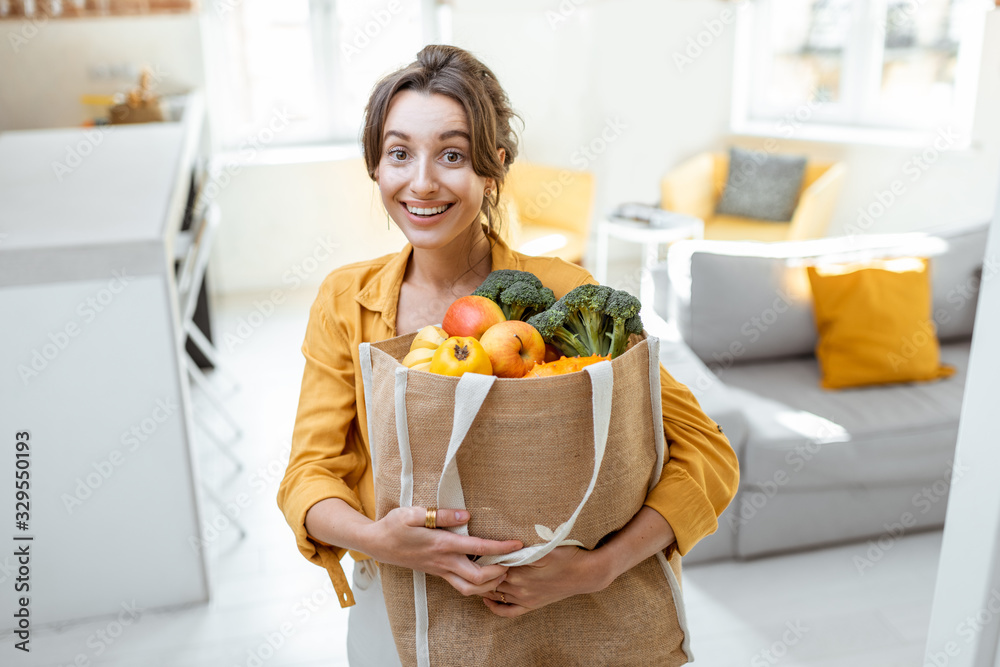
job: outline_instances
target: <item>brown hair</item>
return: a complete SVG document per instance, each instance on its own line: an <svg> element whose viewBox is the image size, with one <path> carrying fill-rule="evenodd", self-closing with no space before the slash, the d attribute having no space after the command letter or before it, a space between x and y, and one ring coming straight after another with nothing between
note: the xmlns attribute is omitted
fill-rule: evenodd
<svg viewBox="0 0 1000 667"><path fill-rule="evenodd" d="M374 180L382 152L384 127L392 97L402 90L441 94L456 100L463 107L470 127L472 168L477 175L493 179L496 184L489 197L484 197L481 210L492 231L494 219L500 221L499 195L508 170L517 155L517 137L511 125L512 118L519 118L512 109L508 98L492 71L470 53L458 47L447 45L427 45L417 55L415 62L386 76L375 85L365 109L365 119L361 137L362 149L369 176ZM500 147L506 152L502 163L498 158L497 152Z"/></svg>

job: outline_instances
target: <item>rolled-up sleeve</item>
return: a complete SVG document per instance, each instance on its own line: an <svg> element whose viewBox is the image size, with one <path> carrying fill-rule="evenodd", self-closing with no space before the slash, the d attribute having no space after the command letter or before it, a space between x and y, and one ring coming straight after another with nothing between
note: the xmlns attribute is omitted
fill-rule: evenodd
<svg viewBox="0 0 1000 667"><path fill-rule="evenodd" d="M300 396L293 432L288 467L279 487L277 502L296 538L298 548L307 559L327 569L343 607L355 603L339 561L347 550L323 543L310 537L305 529L305 515L313 505L326 498L340 498L359 511L364 511L357 492L357 484L367 465L366 455L358 449L358 439L350 437L357 413L354 363L345 333L333 326L323 307L323 292L311 308L302 350L305 360Z"/></svg>
<svg viewBox="0 0 1000 667"><path fill-rule="evenodd" d="M674 379L661 364L660 369L662 414L666 448L660 482L648 493L645 503L661 514L670 524L677 540L667 551L678 550L683 557L697 542L717 529L718 518L735 496L739 482L738 459L728 440L717 423L707 416L688 387ZM585 272L575 282L574 286L584 284L598 284L594 277Z"/></svg>
<svg viewBox="0 0 1000 667"><path fill-rule="evenodd" d="M717 529L718 518L735 496L740 481L737 456L718 424L704 413L690 389L673 378L661 364L660 371L663 423L667 450L660 480L647 496L645 504L656 510L670 523L676 538L676 548L683 557L697 542Z"/></svg>

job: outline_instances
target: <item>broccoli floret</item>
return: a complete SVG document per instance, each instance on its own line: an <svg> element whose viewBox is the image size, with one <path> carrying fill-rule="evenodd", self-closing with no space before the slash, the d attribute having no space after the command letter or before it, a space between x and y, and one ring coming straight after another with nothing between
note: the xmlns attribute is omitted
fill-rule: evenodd
<svg viewBox="0 0 1000 667"><path fill-rule="evenodd" d="M642 324L639 314L641 307L640 301L630 293L620 290L615 292L607 301L605 309L605 315L613 320L614 324L612 331L607 333L610 339L609 351L613 359L623 353L628 342L630 333L642 334Z"/></svg>
<svg viewBox="0 0 1000 667"><path fill-rule="evenodd" d="M615 358L624 352L630 333L642 334L642 324L639 314L641 305L637 298L628 293L605 286L587 284L576 287L559 300L548 310L528 320L542 335L545 340L556 347L567 356L588 356L594 354Z"/></svg>
<svg viewBox="0 0 1000 667"><path fill-rule="evenodd" d="M508 320L526 320L533 315L549 308L555 301L554 295L551 289L544 287L539 279L530 272L504 269L491 272L479 287L474 291L473 295L486 297L499 304Z"/></svg>
<svg viewBox="0 0 1000 667"><path fill-rule="evenodd" d="M556 304L547 310L530 317L526 322L539 331L545 341L555 346L566 357L578 356L589 356L591 353L584 343L577 335L570 332L563 326L566 318L566 311L560 307Z"/></svg>

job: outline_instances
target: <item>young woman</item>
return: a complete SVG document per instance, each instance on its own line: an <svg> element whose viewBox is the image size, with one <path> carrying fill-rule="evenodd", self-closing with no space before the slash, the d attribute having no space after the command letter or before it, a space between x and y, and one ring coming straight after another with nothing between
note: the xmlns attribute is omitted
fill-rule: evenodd
<svg viewBox="0 0 1000 667"><path fill-rule="evenodd" d="M452 527L468 522L470 513L442 507L433 515L424 507L400 507L376 522L373 480L358 345L401 335L441 322L449 304L473 291L492 270L509 268L534 272L559 298L577 285L596 282L586 270L558 259L525 256L512 250L499 235L498 203L505 176L518 151L509 102L492 72L469 53L452 46L431 45L420 51L415 62L378 82L368 102L362 140L368 174L377 184L387 212L409 241L400 253L336 269L326 278L312 307L302 350L306 363L288 467L277 498L304 556L328 570L343 607L353 605L349 622L348 651L351 665L398 665L374 561L395 564L441 577L465 596L480 596L492 613L512 618L570 596L604 589L621 574L664 548L686 554L697 541L717 528L717 518L734 496L738 481L737 458L719 427L702 412L691 392L660 367L667 453L662 478L633 520L598 550L562 546L535 564L518 568L475 565L467 555L507 554L524 546L520 543L491 541L426 527ZM353 592L338 562L348 549L356 562Z"/></svg>

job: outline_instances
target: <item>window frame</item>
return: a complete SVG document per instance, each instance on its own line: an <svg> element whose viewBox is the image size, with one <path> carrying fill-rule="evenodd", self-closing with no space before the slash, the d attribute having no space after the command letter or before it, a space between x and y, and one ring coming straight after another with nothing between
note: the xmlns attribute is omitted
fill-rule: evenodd
<svg viewBox="0 0 1000 667"><path fill-rule="evenodd" d="M753 82L767 72L772 54L769 48L758 48L759 43L765 45L769 14L773 7L771 0L740 3L737 14L734 55L734 81L730 123L733 134L819 141L892 145L922 145L943 126L956 128L963 139L961 147L968 147L973 124L985 25L985 20L962 37L958 48L953 105L946 119L930 124L913 124L876 110L882 78L882 64L885 54L883 28L878 20L886 14L887 0L852 0L852 34L860 32L861 38L845 47L842 65L841 101L827 104L805 103L792 107L770 106L762 102L765 86L755 86ZM984 19L993 2L973 0L982 10Z"/></svg>
<svg viewBox="0 0 1000 667"><path fill-rule="evenodd" d="M309 0L309 31L312 39L313 69L313 84L318 93L318 122L299 131L282 136L277 134L267 145L255 145L253 152L247 150L248 139L267 125L267 119L261 119L244 134L215 130L211 134L213 152L239 162L259 162L280 164L320 160L332 157L345 158L359 153L358 135L361 119L350 127L339 127L333 107L344 84L338 73L337 59L342 57L342 41L339 34L336 3L344 0ZM234 123L227 99L251 90L250 86L236 85L226 81L226 73L246 64L225 65L225 28L221 14L210 9L207 3L202 16L203 52L207 61L207 83L216 93L209 96L209 121L212 128L223 128ZM439 42L447 28L447 6L435 0L417 0L419 4L424 43Z"/></svg>

